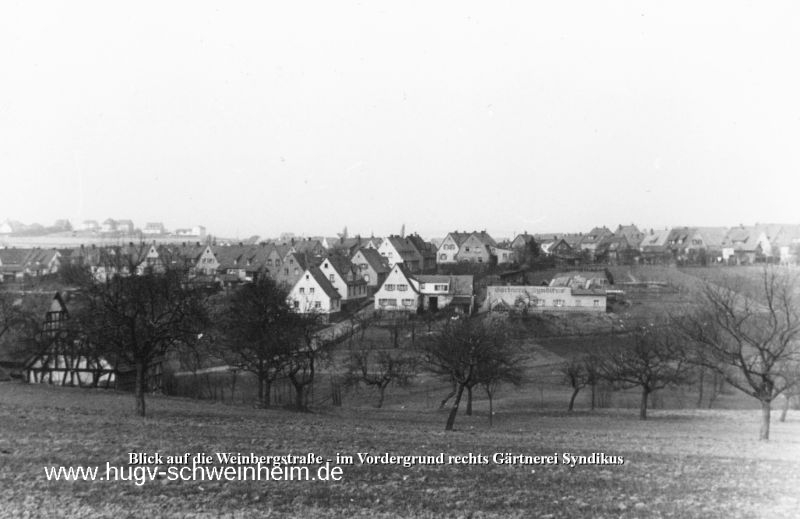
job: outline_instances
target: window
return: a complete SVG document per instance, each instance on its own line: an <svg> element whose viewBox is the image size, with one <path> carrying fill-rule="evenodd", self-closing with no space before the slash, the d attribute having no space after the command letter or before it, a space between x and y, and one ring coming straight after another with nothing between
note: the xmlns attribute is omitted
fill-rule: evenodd
<svg viewBox="0 0 800 519"><path fill-rule="evenodd" d="M438 284L434 286L434 290L437 291L447 291L448 289L448 285L446 284Z"/></svg>
<svg viewBox="0 0 800 519"><path fill-rule="evenodd" d="M294 269L294 273L295 275L299 274L299 270L296 266Z"/></svg>
<svg viewBox="0 0 800 519"><path fill-rule="evenodd" d="M317 309L321 308L321 302L319 301L315 301L314 306L315 309Z"/></svg>
<svg viewBox="0 0 800 519"><path fill-rule="evenodd" d="M385 287L386 290L389 291L394 291L395 287L395 285L393 284L386 284Z"/></svg>
<svg viewBox="0 0 800 519"><path fill-rule="evenodd" d="M470 251L469 247L465 247L465 252L469 252Z"/></svg>
<svg viewBox="0 0 800 519"><path fill-rule="evenodd" d="M284 270L285 275L289 276L287 275L289 275L289 270L290 269L286 268Z"/></svg>
<svg viewBox="0 0 800 519"><path fill-rule="evenodd" d="M329 277L329 279L331 283L335 282L335 275L333 274L332 273Z"/></svg>
<svg viewBox="0 0 800 519"><path fill-rule="evenodd" d="M599 300L594 300L593 305L596 307L600 306L599 305Z"/></svg>
<svg viewBox="0 0 800 519"><path fill-rule="evenodd" d="M313 294L315 293L315 289L314 287L310 287L309 290L309 294Z"/></svg>
<svg viewBox="0 0 800 519"><path fill-rule="evenodd" d="M403 306L409 307L414 306L416 301L413 299L403 299L402 302Z"/></svg>
<svg viewBox="0 0 800 519"><path fill-rule="evenodd" d="M299 302L298 300L294 300L293 305L294 303L294 308L297 309L299 308Z"/></svg>
<svg viewBox="0 0 800 519"><path fill-rule="evenodd" d="M445 253L441 254L440 255L440 259L442 260L446 260L447 258L447 254L443 254Z"/></svg>
<svg viewBox="0 0 800 519"><path fill-rule="evenodd" d="M423 290L425 289L425 283L421 283L420 285L420 289Z"/></svg>
<svg viewBox="0 0 800 519"><path fill-rule="evenodd" d="M365 274L364 276L364 280L367 282L371 281L370 280L370 278L369 274Z"/></svg>
<svg viewBox="0 0 800 519"><path fill-rule="evenodd" d="M304 287L300 287L299 289L299 293L304 295L305 291Z"/></svg>
<svg viewBox="0 0 800 519"><path fill-rule="evenodd" d="M397 290L400 291L406 291L408 287L407 286L406 284L398 284L397 286Z"/></svg>

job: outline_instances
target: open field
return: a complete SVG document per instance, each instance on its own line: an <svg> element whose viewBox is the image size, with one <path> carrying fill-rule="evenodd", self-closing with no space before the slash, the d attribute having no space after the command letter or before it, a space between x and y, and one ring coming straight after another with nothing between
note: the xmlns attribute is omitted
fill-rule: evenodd
<svg viewBox="0 0 800 519"><path fill-rule="evenodd" d="M443 433L444 412L415 408L325 408L311 414L214 404L176 398L151 397L148 419L133 417L131 395L111 392L4 383L0 385L0 516L214 517L226 514L234 516L495 517L797 517L800 512L797 490L800 479L800 416L790 414L787 422L773 424L773 438L768 444L755 441L758 417L755 411L653 411L651 421L639 422L634 411L606 410L569 416L560 411L517 408L512 401L501 407L491 429L481 407L473 417L459 416L454 433ZM43 466L125 465L128 451L164 454L234 452L279 455L311 451L329 457L360 452L423 455L492 454L496 452L535 455L569 452L588 455L595 452L624 457L624 465L534 466L489 464L477 465L346 465L341 481L180 482L161 479L138 486L131 481L46 482Z"/></svg>

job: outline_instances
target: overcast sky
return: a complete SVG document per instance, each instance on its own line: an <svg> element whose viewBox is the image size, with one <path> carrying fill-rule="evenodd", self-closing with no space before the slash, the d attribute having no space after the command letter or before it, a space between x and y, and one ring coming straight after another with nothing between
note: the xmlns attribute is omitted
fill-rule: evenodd
<svg viewBox="0 0 800 519"><path fill-rule="evenodd" d="M540 2L533 8L526 2L334 2L132 2L2 2L0 10L0 217L51 225L55 219L131 218L137 226L161 220L170 228L202 224L219 236L275 235L283 231L331 236L347 225L351 233L384 235L405 228L433 238L451 230L486 229L498 237L518 232L586 231L595 226L634 222L642 227L800 221L800 68L798 64L800 6L797 2Z"/></svg>

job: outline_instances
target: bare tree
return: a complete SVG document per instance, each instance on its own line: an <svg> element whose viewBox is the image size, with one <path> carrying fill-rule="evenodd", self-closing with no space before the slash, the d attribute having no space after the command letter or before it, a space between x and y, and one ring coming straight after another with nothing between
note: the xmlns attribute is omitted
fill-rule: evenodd
<svg viewBox="0 0 800 519"><path fill-rule="evenodd" d="M448 322L439 330L427 338L422 347L423 357L428 367L432 372L446 377L456 385L456 394L447 419L445 430L452 430L464 390L468 386L484 380L488 382L490 377L480 368L484 363L505 361L513 357L514 352L511 342L511 338L506 329L502 326L479 319L463 319L453 322Z"/></svg>
<svg viewBox="0 0 800 519"><path fill-rule="evenodd" d="M320 337L319 331L323 328L321 316L312 312L307 313L295 313L286 319L291 333L291 351L288 356L283 371L295 389L295 410L300 411L308 411L308 390L314 382L318 362L328 360L330 352L331 343Z"/></svg>
<svg viewBox="0 0 800 519"><path fill-rule="evenodd" d="M220 312L217 320L220 340L217 350L222 358L231 366L254 374L258 383L258 401L262 408L270 405L272 385L282 374L296 348L296 331L293 327L294 315L287 302L287 294L269 277L261 276L255 282L244 284L220 301Z"/></svg>
<svg viewBox="0 0 800 519"><path fill-rule="evenodd" d="M83 289L82 295L83 301L79 322L86 341L101 345L111 358L130 365L135 369L135 389L136 411L141 416L145 416L145 395L148 370L178 344L190 345L196 342L208 325L208 318L205 293L185 282L183 274L178 271L168 271L162 274L146 273L141 275L113 276L100 283L93 283Z"/></svg>
<svg viewBox="0 0 800 519"><path fill-rule="evenodd" d="M766 266L759 277L758 289L754 290L732 280L716 284L706 283L699 292L695 306L684 315L673 318L673 326L695 346L693 361L718 373L729 384L761 402L762 416L759 439L769 440L771 403L780 395L798 385L798 364L800 360L800 301L798 297L797 276Z"/></svg>
<svg viewBox="0 0 800 519"><path fill-rule="evenodd" d="M493 424L493 408L494 396L501 385L508 384L519 386L525 379L522 356L514 341L503 345L498 352L485 358L478 366L477 380L486 392L489 402L488 418L490 428Z"/></svg>
<svg viewBox="0 0 800 519"><path fill-rule="evenodd" d="M640 420L646 420L647 416L648 397L655 391L674 385L686 383L690 372L690 365L683 351L679 346L675 337L663 328L649 327L638 329L627 337L629 343L608 351L600 367L600 372L603 377L619 389L641 388L640 411Z"/></svg>
<svg viewBox="0 0 800 519"><path fill-rule="evenodd" d="M572 412L574 407L575 400L581 389L590 385L590 374L583 359L573 358L564 362L559 368L563 378L561 381L572 388L572 394L569 401L568 408L568 412Z"/></svg>
<svg viewBox="0 0 800 519"><path fill-rule="evenodd" d="M381 408L384 401L386 387L392 384L402 387L408 385L415 374L417 359L408 352L404 351L378 349L374 343L363 343L350 352L347 374L344 379L347 385L355 386L361 383L374 387L379 391L379 399L375 407Z"/></svg>

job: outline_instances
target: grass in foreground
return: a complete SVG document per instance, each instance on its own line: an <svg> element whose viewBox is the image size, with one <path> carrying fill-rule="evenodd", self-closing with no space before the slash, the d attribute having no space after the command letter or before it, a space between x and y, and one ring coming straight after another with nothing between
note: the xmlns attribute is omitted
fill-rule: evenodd
<svg viewBox="0 0 800 519"><path fill-rule="evenodd" d="M770 443L754 441L758 411L654 411L650 421L638 422L635 411L578 412L572 416L550 410L497 414L494 428L488 429L483 408L474 417L458 416L455 433L443 433L444 412L395 408L326 409L310 414L203 403L184 399L150 397L148 418L133 417L130 394L5 383L0 383L0 516L215 517L219 516L384 517L800 517L797 489L800 481L800 418L791 415L786 423L774 423ZM130 482L46 482L43 467L57 465L125 465L128 451L166 454L236 452L266 455L313 452L332 458L337 452L354 456L359 452L423 455L509 452L534 455L568 452L583 454L601 452L626 458L623 466L568 466L447 465L441 466L355 465L343 467L342 481L172 482L164 479L138 486Z"/></svg>

